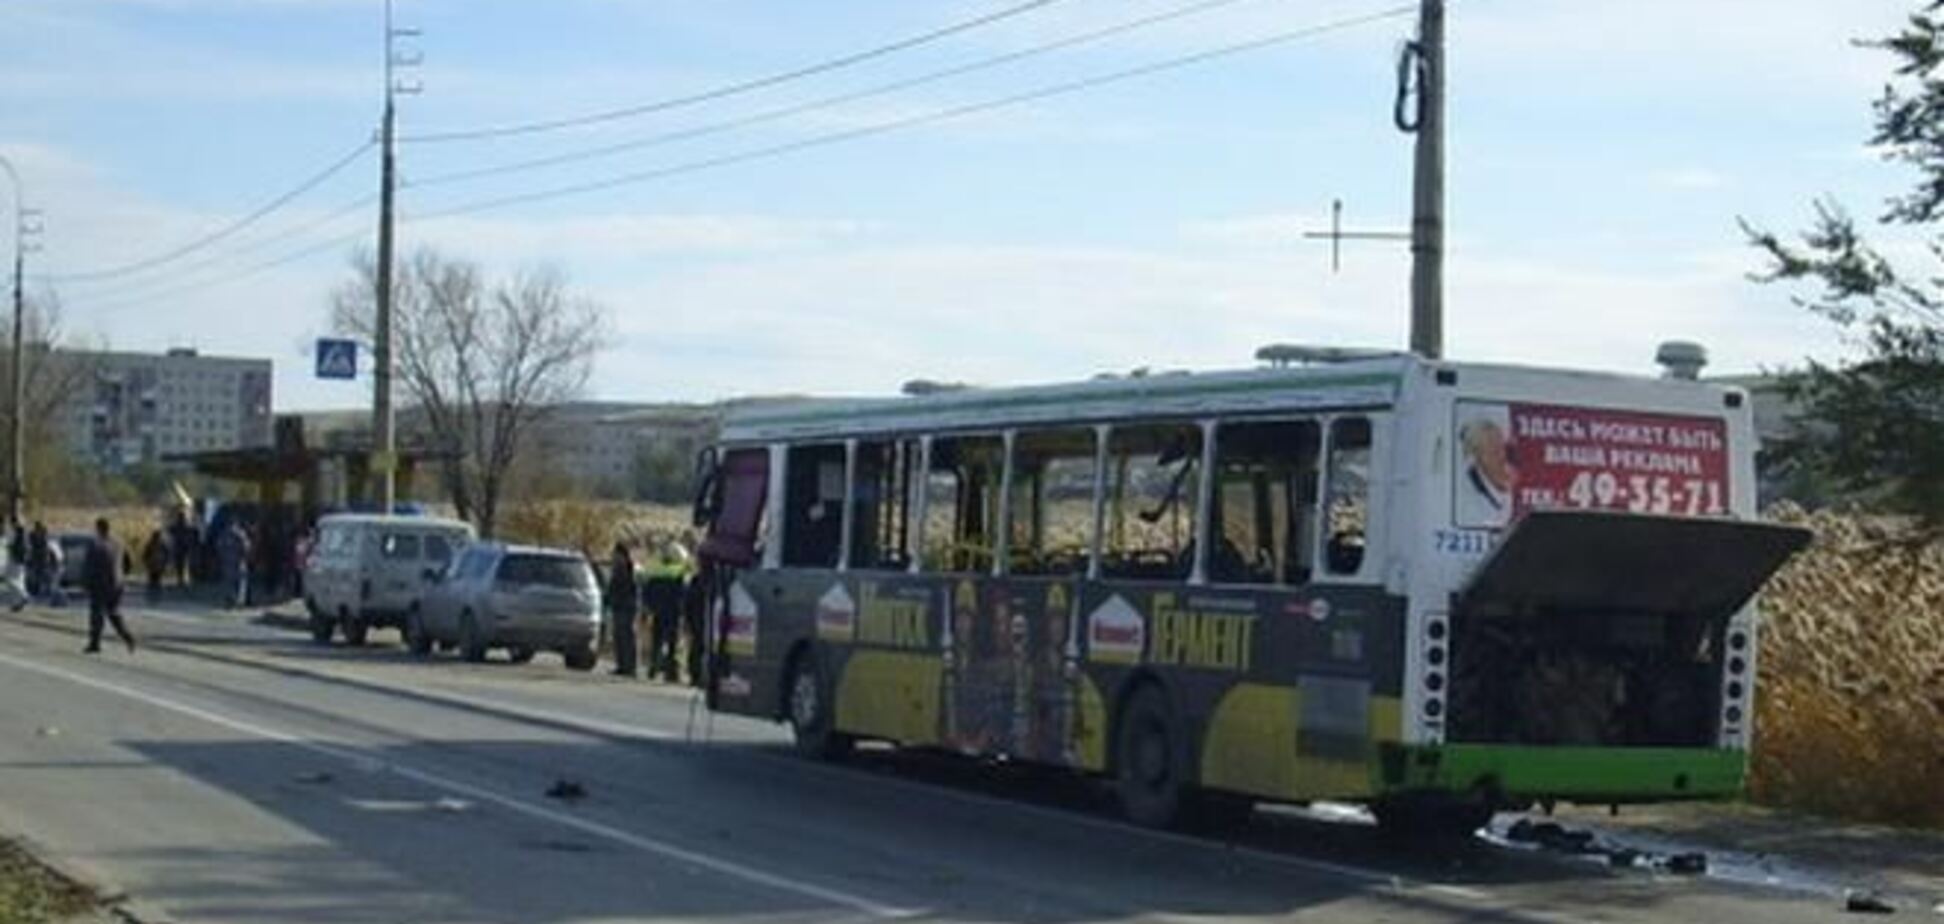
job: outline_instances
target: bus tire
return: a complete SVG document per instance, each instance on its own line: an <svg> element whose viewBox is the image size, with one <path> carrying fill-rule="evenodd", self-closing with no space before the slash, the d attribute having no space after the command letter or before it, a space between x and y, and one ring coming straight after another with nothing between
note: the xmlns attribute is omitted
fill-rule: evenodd
<svg viewBox="0 0 1944 924"><path fill-rule="evenodd" d="M1182 821L1184 800L1188 792L1187 763L1180 725L1162 689L1150 683L1133 691L1124 703L1115 740L1115 790L1124 816L1137 825L1152 828L1169 828Z"/></svg>
<svg viewBox="0 0 1944 924"><path fill-rule="evenodd" d="M851 737L836 732L826 684L814 653L806 648L790 661L786 690L786 717L790 724L796 749L803 756L828 761L841 759L849 752L853 743Z"/></svg>

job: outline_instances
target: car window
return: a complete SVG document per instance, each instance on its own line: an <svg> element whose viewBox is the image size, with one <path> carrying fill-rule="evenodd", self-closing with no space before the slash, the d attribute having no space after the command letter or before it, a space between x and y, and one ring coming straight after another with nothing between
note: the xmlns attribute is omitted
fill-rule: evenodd
<svg viewBox="0 0 1944 924"><path fill-rule="evenodd" d="M453 559L453 546L450 540L445 536L437 534L431 534L424 537L423 553L426 560L443 566Z"/></svg>
<svg viewBox="0 0 1944 924"><path fill-rule="evenodd" d="M385 558L397 560L415 560L420 558L422 544L420 535L409 533L389 533L384 535L381 544L381 552Z"/></svg>
<svg viewBox="0 0 1944 924"><path fill-rule="evenodd" d="M557 556L529 555L510 555L501 561L496 577L502 584L539 585L571 589L588 589L594 586L593 576L587 564L582 560Z"/></svg>

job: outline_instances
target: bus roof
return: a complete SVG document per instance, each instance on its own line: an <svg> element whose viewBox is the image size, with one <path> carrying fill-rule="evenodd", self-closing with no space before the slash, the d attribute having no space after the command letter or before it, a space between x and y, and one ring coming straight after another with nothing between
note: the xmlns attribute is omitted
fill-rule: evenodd
<svg viewBox="0 0 1944 924"><path fill-rule="evenodd" d="M1448 369L1480 379L1557 379L1632 387L1724 390L1704 382L1676 381L1637 375L1492 364L1432 362L1413 355L1399 354L1335 363L1295 367L1108 377L1072 383L950 390L910 397L818 399L756 405L732 410L725 421L721 441L731 444L944 431L988 431L1024 425L1079 424L1154 417L1192 417L1207 414L1393 407L1408 376L1429 369Z"/></svg>

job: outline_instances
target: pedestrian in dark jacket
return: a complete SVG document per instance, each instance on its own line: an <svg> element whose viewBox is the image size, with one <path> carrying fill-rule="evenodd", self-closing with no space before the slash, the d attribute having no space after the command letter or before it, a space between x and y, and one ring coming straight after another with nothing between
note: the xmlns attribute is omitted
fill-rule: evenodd
<svg viewBox="0 0 1944 924"><path fill-rule="evenodd" d="M95 524L95 541L88 547L84 561L83 582L89 595L90 607L89 638L85 653L98 653L105 620L111 623L131 653L136 647L135 639L125 624L120 608L124 585L124 570L127 564L127 553L121 544L111 536L107 519L98 519Z"/></svg>
<svg viewBox="0 0 1944 924"><path fill-rule="evenodd" d="M168 568L171 556L167 537L162 529L152 531L145 543L142 551L143 563L147 578L147 601L152 605L160 601L164 576Z"/></svg>
<svg viewBox="0 0 1944 924"><path fill-rule="evenodd" d="M43 522L36 520L33 525L28 542L28 588L30 595L38 597L48 592L54 552L50 547L50 538L47 528Z"/></svg>
<svg viewBox="0 0 1944 924"><path fill-rule="evenodd" d="M637 676L639 651L637 624L639 613L639 588L630 549L625 542L618 542L614 547L607 580L606 593L612 628L615 662L614 674L631 677Z"/></svg>

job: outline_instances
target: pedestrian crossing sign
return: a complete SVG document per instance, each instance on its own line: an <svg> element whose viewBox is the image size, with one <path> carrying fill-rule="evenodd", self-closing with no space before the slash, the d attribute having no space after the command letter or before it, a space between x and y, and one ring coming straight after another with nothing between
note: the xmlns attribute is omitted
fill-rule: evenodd
<svg viewBox="0 0 1944 924"><path fill-rule="evenodd" d="M321 338L316 341L316 377L322 379L354 380L357 375L357 344L355 340L343 339Z"/></svg>

